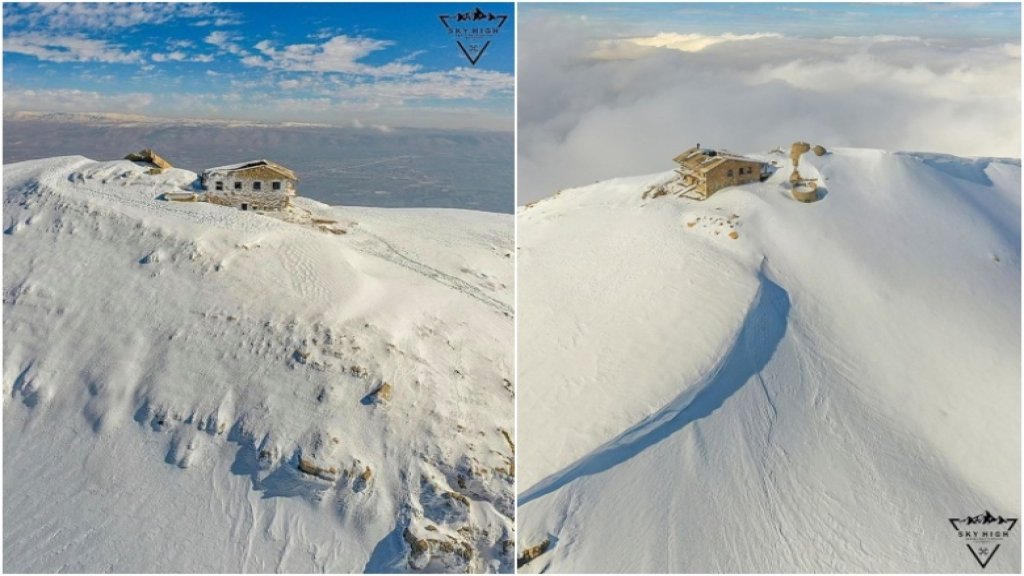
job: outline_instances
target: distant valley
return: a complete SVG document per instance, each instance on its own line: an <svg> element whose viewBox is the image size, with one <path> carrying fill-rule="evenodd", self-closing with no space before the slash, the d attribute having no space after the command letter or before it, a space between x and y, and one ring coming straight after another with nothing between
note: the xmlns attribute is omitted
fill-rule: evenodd
<svg viewBox="0 0 1024 576"><path fill-rule="evenodd" d="M411 129L389 129L373 126L341 127L307 124L268 124L195 120L165 120L123 115L9 113L4 116L4 164L33 159L67 155L81 155L98 159L120 159L128 152L149 146L178 167L198 172L207 167L258 158L268 158L294 169L300 177L299 194L331 205L454 208L510 213L514 210L513 134L500 132Z"/></svg>

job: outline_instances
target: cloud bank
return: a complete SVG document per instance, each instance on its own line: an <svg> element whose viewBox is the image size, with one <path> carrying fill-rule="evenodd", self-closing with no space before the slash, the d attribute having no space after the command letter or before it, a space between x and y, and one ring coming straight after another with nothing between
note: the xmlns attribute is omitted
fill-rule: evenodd
<svg viewBox="0 0 1024 576"><path fill-rule="evenodd" d="M963 155L1020 156L1020 44L984 40L923 38L914 36L875 36L808 38L771 33L701 35L666 32L623 38L604 37L584 19L522 12L519 36L519 204L548 196L560 189L608 178L671 169L671 157L695 143L751 152L770 149L800 139L827 145L934 151Z"/></svg>

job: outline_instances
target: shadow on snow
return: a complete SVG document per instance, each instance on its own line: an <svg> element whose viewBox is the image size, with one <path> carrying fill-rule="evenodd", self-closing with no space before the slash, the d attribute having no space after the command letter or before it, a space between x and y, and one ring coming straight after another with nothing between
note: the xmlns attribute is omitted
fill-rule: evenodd
<svg viewBox="0 0 1024 576"><path fill-rule="evenodd" d="M656 413L646 418L617 437L565 469L546 478L522 494L518 501L519 507L558 490L576 480L605 471L626 461L669 437L694 422L710 415L719 408L748 381L764 369L774 354L786 331L791 304L788 292L765 275L763 265L759 275L761 286L753 304L744 321L737 340L719 365L706 379L707 384L681 394Z"/></svg>

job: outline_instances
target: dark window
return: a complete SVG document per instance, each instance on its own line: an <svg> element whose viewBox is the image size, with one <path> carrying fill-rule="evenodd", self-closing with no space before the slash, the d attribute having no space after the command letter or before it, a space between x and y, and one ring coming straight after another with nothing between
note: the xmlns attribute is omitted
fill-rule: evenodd
<svg viewBox="0 0 1024 576"><path fill-rule="evenodd" d="M272 184L272 190L277 191L281 189L281 182L275 180Z"/></svg>
<svg viewBox="0 0 1024 576"><path fill-rule="evenodd" d="M730 168L727 172L727 176L729 177L733 177L734 175L734 171L731 169Z"/></svg>
<svg viewBox="0 0 1024 576"><path fill-rule="evenodd" d="M246 211L249 209L249 204L247 203L242 203L241 206L241 210Z"/></svg>
<svg viewBox="0 0 1024 576"><path fill-rule="evenodd" d="M220 191L224 189L222 181L216 181L215 184L215 190Z"/></svg>
<svg viewBox="0 0 1024 576"><path fill-rule="evenodd" d="M253 190L256 191L260 191L262 183L259 181L254 181L253 184Z"/></svg>
<svg viewBox="0 0 1024 576"><path fill-rule="evenodd" d="M234 189L238 191L242 190L242 182L241 182L238 181L234 182Z"/></svg>

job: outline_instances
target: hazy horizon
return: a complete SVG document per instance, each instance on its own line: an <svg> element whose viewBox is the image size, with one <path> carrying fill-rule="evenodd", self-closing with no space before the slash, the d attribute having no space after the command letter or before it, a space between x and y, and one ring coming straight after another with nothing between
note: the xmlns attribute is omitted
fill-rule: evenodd
<svg viewBox="0 0 1024 576"><path fill-rule="evenodd" d="M514 212L513 133L500 131L405 128L383 130L368 126L335 127L231 124L225 123L194 124L169 122L55 121L43 118L20 119L5 112L3 143L3 164L54 156L79 155L99 161L121 159L127 154L148 146L176 166L199 173L205 168L259 158L268 158L294 169L299 176L298 194L332 205L387 207L455 208L505 213Z"/></svg>

